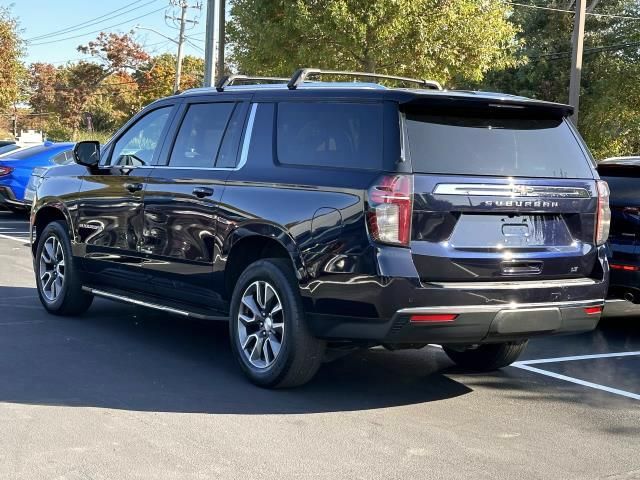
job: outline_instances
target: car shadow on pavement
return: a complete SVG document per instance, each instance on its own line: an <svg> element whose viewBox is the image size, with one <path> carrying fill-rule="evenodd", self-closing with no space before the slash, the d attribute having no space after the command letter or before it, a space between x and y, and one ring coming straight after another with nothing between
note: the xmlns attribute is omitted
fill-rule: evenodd
<svg viewBox="0 0 640 480"><path fill-rule="evenodd" d="M296 414L341 411L354 411L415 404L452 398L471 392L469 388L445 376L442 370L451 365L438 350L424 349L419 355L375 349L350 355L324 365L314 379L307 385L296 389L271 391L255 387L244 378L231 353L226 324L193 322L138 308L100 300L82 317L66 318L49 315L41 308L34 288L0 287L0 401L26 404L98 407L143 411L191 412L226 414Z"/></svg>

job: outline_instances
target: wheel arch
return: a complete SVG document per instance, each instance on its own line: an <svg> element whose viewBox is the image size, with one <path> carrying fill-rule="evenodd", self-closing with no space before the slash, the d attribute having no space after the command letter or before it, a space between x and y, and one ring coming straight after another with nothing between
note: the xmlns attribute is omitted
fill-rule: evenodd
<svg viewBox="0 0 640 480"><path fill-rule="evenodd" d="M74 236L73 236L71 215L61 202L59 203L51 203L42 205L32 212L30 220L31 225L32 239L33 239L31 247L34 254L37 247L37 241L40 237L40 235L46 226L53 221L62 220L66 222L68 229L69 237L73 242ZM35 229L35 236L32 235Z"/></svg>
<svg viewBox="0 0 640 480"><path fill-rule="evenodd" d="M274 225L266 224L258 224L250 226L244 226L236 230L228 236L223 251L223 255L226 259L224 278L225 293L230 299L236 281L247 266L256 261L263 258L284 258L289 260L298 280L302 281L306 276L306 272L298 246L290 235L282 229Z"/></svg>

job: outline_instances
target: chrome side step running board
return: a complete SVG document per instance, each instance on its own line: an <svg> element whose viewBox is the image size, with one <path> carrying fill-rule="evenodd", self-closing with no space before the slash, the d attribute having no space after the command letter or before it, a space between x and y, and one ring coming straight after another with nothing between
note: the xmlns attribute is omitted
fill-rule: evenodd
<svg viewBox="0 0 640 480"><path fill-rule="evenodd" d="M228 317L222 316L216 316L203 314L172 307L153 302L138 299L102 290L92 288L84 286L83 290L95 296L126 303L140 306L180 316L202 320L209 320L228 321Z"/></svg>

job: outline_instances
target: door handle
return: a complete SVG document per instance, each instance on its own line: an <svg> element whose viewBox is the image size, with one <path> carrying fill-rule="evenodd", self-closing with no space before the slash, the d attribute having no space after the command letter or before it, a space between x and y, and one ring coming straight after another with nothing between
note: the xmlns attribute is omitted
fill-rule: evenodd
<svg viewBox="0 0 640 480"><path fill-rule="evenodd" d="M142 190L144 186L143 185L142 183L128 183L124 185L126 186L125 187L129 192L134 193Z"/></svg>
<svg viewBox="0 0 640 480"><path fill-rule="evenodd" d="M204 187L197 187L193 189L193 194L199 198L211 197L214 193L214 191L212 188Z"/></svg>

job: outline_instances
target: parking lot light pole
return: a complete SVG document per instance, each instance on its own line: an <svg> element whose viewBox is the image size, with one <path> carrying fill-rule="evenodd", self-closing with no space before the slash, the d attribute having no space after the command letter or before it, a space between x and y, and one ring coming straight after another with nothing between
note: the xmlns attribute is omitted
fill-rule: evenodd
<svg viewBox="0 0 640 480"><path fill-rule="evenodd" d="M206 24L205 43L205 58L204 87L211 87L214 85L216 77L216 50L215 46L216 40L215 33L217 0L207 0Z"/></svg>
<svg viewBox="0 0 640 480"><path fill-rule="evenodd" d="M576 9L574 25L573 39L572 60L570 81L569 94L569 104L574 107L574 112L571 119L577 127L578 121L581 75L582 69L586 10L586 0L576 0Z"/></svg>

